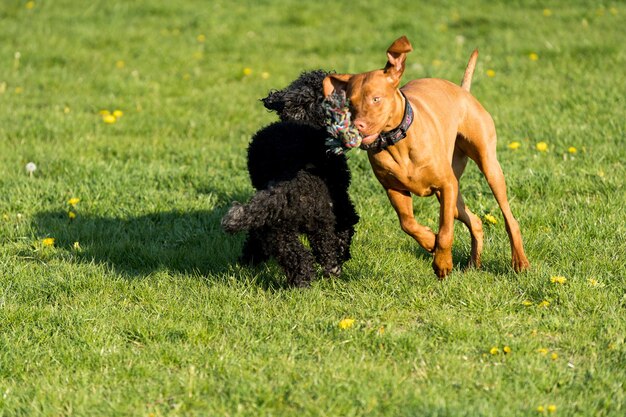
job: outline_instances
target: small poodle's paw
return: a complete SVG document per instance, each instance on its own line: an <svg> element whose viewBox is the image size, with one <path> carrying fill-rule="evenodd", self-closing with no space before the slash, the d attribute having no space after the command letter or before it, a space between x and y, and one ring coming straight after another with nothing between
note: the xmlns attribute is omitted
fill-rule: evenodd
<svg viewBox="0 0 626 417"><path fill-rule="evenodd" d="M221 225L224 230L229 233L233 233L239 231L241 228L240 222L244 215L244 210L243 206L239 203L235 201L232 206L224 216L221 221Z"/></svg>
<svg viewBox="0 0 626 417"><path fill-rule="evenodd" d="M341 265L335 265L337 266L330 267L325 269L325 276L340 276L342 272L342 268Z"/></svg>

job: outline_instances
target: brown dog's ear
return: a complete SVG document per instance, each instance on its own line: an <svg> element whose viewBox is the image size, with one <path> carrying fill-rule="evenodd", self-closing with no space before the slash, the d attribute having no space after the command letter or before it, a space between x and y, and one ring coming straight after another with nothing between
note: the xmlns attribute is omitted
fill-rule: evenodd
<svg viewBox="0 0 626 417"><path fill-rule="evenodd" d="M406 36L402 36L394 41L387 50L388 61L385 67L385 72L390 74L393 78L399 82L399 80L404 71L405 66L406 54L413 50L412 46Z"/></svg>
<svg viewBox="0 0 626 417"><path fill-rule="evenodd" d="M347 90L347 85L352 76L351 74L329 74L323 81L323 91L324 97L327 97L334 92L339 92Z"/></svg>

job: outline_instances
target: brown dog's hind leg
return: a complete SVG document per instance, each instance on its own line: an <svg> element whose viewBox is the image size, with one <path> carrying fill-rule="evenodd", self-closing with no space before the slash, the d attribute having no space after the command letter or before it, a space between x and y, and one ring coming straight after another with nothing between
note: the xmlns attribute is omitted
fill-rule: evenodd
<svg viewBox="0 0 626 417"><path fill-rule="evenodd" d="M479 217L472 213L466 206L459 189L457 197L457 203L455 213L455 218L465 224L469 231L471 236L471 258L468 267L480 268L481 264L481 257L483 246L483 231L482 222ZM458 181L464 172L468 158L458 147L454 152L452 165L454 173Z"/></svg>
<svg viewBox="0 0 626 417"><path fill-rule="evenodd" d="M387 189L387 195L398 216L402 230L413 238L426 250L431 253L435 250L435 244L436 238L434 232L429 228L418 223L414 217L412 199L411 194L407 191L400 191L391 189Z"/></svg>
<svg viewBox="0 0 626 417"><path fill-rule="evenodd" d="M521 233L518 222L514 217L509 206L506 190L505 178L500 165L496 158L495 151L495 141L493 141L494 145L494 149L490 149L486 152L480 154L480 158L476 161L480 170L484 174L504 217L505 225L510 241L512 256L512 266L516 272L520 272L529 268L530 264L525 254L523 244Z"/></svg>

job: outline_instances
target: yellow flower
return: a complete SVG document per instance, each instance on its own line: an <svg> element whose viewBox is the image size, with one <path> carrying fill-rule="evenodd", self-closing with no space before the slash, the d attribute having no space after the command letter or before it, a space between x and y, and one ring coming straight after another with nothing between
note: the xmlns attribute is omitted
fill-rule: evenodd
<svg viewBox="0 0 626 417"><path fill-rule="evenodd" d="M432 61L432 65L435 67L440 67L443 63L444 62L438 59L436 59Z"/></svg>
<svg viewBox="0 0 626 417"><path fill-rule="evenodd" d="M120 60L116 61L116 65L115 63L116 68L121 69L125 67L125 62L123 60Z"/></svg>
<svg viewBox="0 0 626 417"><path fill-rule="evenodd" d="M247 67L243 69L243 75L246 76L250 76L252 73L253 72L251 68Z"/></svg>
<svg viewBox="0 0 626 417"><path fill-rule="evenodd" d="M268 72L262 72L261 77L264 79L268 79L270 77L270 73Z"/></svg>
<svg viewBox="0 0 626 417"><path fill-rule="evenodd" d="M486 74L487 76L492 78L495 77L496 73L495 70L491 69L488 69L486 72Z"/></svg>
<svg viewBox="0 0 626 417"><path fill-rule="evenodd" d="M551 10L546 8L546 9L543 10L543 15L547 17L551 16L552 15L552 11Z"/></svg>
<svg viewBox="0 0 626 417"><path fill-rule="evenodd" d="M568 279L562 276L552 276L549 280L553 283L564 284L567 280Z"/></svg>
<svg viewBox="0 0 626 417"><path fill-rule="evenodd" d="M124 115L122 111L118 109L117 109L113 111L112 115L117 119L121 118Z"/></svg>
<svg viewBox="0 0 626 417"><path fill-rule="evenodd" d="M597 281L597 280L593 278L589 278L588 281L588 282L591 286L595 286L594 287L599 285L599 281Z"/></svg>
<svg viewBox="0 0 626 417"><path fill-rule="evenodd" d="M543 152L547 151L548 147L548 144L545 142L541 141L536 144L536 149L541 152Z"/></svg>
<svg viewBox="0 0 626 417"><path fill-rule="evenodd" d="M573 147L569 147L568 150L569 153L573 154L577 153L577 148L576 148L572 146Z"/></svg>
<svg viewBox="0 0 626 417"><path fill-rule="evenodd" d="M69 114L71 111L71 110L69 106L65 106L63 110L63 111L65 114Z"/></svg>
<svg viewBox="0 0 626 417"><path fill-rule="evenodd" d="M28 1L25 5L26 8L29 9L33 9L35 6L35 2L33 1Z"/></svg>
<svg viewBox="0 0 626 417"><path fill-rule="evenodd" d="M99 111L99 114L104 117L112 114L111 113L109 110L103 109Z"/></svg>
<svg viewBox="0 0 626 417"><path fill-rule="evenodd" d="M549 349L545 348L540 348L536 350L538 351L537 352L543 355L547 355L547 354L549 351Z"/></svg>
<svg viewBox="0 0 626 417"><path fill-rule="evenodd" d="M537 407L536 410L537 412L542 413L545 411L545 408L541 405Z"/></svg>
<svg viewBox="0 0 626 417"><path fill-rule="evenodd" d="M493 215L489 214L485 214L484 217L484 219L488 222L492 224L497 224L498 222L496 218Z"/></svg>
<svg viewBox="0 0 626 417"><path fill-rule="evenodd" d="M495 346L491 348L489 352L490 352L491 355L495 355L499 353L499 351L500 351L498 347Z"/></svg>
<svg viewBox="0 0 626 417"><path fill-rule="evenodd" d="M74 197L73 197L68 200L68 204L71 204L69 205L74 206L80 202L80 198Z"/></svg>
<svg viewBox="0 0 626 417"><path fill-rule="evenodd" d="M539 58L538 54L533 52L529 54L529 59L532 61L537 61Z"/></svg>
<svg viewBox="0 0 626 417"><path fill-rule="evenodd" d="M512 352L512 349L508 346L504 346L503 348L503 352L506 354L508 354Z"/></svg>
<svg viewBox="0 0 626 417"><path fill-rule="evenodd" d="M55 238L45 238L42 240L42 244L46 247L54 246L55 242Z"/></svg>
<svg viewBox="0 0 626 417"><path fill-rule="evenodd" d="M385 328L386 327L382 326L378 329L378 334L381 335L383 335L385 332Z"/></svg>
<svg viewBox="0 0 626 417"><path fill-rule="evenodd" d="M524 300L523 302L522 300L522 305L527 306L532 306L533 304L533 302L529 300Z"/></svg>
<svg viewBox="0 0 626 417"><path fill-rule="evenodd" d="M507 145L509 149L515 150L521 147L521 143L517 141L513 141Z"/></svg>
<svg viewBox="0 0 626 417"><path fill-rule="evenodd" d="M538 305L540 307L547 308L550 304L550 302L546 300L541 301Z"/></svg>
<svg viewBox="0 0 626 417"><path fill-rule="evenodd" d="M618 13L618 9L615 7L611 7L609 10L612 15L617 15Z"/></svg>
<svg viewBox="0 0 626 417"><path fill-rule="evenodd" d="M75 250L79 250L81 249L80 245L78 241L75 241L73 244L73 249Z"/></svg>
<svg viewBox="0 0 626 417"><path fill-rule="evenodd" d="M339 328L343 330L351 328L354 324L355 323L355 319L349 318L343 318L339 323Z"/></svg>
<svg viewBox="0 0 626 417"><path fill-rule="evenodd" d="M113 124L117 121L116 117L111 114L109 114L104 116L103 115L103 119L104 123L109 124Z"/></svg>
<svg viewBox="0 0 626 417"><path fill-rule="evenodd" d="M73 220L74 219L76 218L76 213L72 211L69 211L68 214L69 219Z"/></svg>
<svg viewBox="0 0 626 417"><path fill-rule="evenodd" d="M199 34L196 38L198 42L202 43L205 42L206 38L207 37L203 34Z"/></svg>
<svg viewBox="0 0 626 417"><path fill-rule="evenodd" d="M549 404L547 408L548 412L552 413L556 412L557 408L554 404Z"/></svg>
<svg viewBox="0 0 626 417"><path fill-rule="evenodd" d="M22 87L17 87L14 89L14 93L17 94L22 94L24 90Z"/></svg>
<svg viewBox="0 0 626 417"><path fill-rule="evenodd" d="M558 359L558 354L555 352L554 351L551 355L551 358L553 361Z"/></svg>

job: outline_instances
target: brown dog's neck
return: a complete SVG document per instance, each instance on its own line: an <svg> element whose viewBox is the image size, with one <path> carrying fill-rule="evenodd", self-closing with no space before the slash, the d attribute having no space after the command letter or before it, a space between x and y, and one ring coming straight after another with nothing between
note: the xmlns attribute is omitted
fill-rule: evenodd
<svg viewBox="0 0 626 417"><path fill-rule="evenodd" d="M401 125L403 121L404 117L404 111L406 104L406 98L399 89L396 89L394 95L395 93L394 102L394 108L392 112L391 111L392 116L383 130L383 132L387 132L395 129Z"/></svg>

